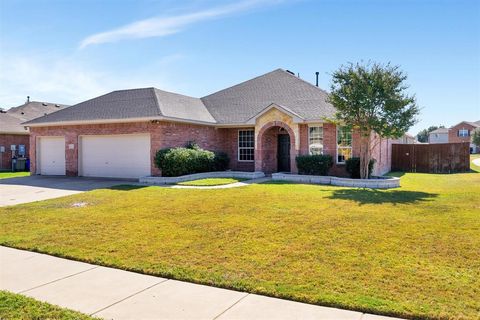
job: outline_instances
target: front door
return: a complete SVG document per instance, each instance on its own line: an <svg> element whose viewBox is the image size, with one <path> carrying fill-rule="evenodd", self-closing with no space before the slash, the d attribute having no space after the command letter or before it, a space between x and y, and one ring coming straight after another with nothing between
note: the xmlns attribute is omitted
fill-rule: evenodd
<svg viewBox="0 0 480 320"><path fill-rule="evenodd" d="M278 172L290 172L290 136L287 134L279 134L278 137L277 155L278 163Z"/></svg>

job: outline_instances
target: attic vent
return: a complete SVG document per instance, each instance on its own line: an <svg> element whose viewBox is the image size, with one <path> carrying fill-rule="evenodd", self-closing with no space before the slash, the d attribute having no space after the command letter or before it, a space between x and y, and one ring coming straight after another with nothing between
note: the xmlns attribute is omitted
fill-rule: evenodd
<svg viewBox="0 0 480 320"><path fill-rule="evenodd" d="M287 69L286 72L287 72L295 76L295 73Z"/></svg>
<svg viewBox="0 0 480 320"><path fill-rule="evenodd" d="M47 106L47 103L43 102L45 103L42 103L43 106Z"/></svg>

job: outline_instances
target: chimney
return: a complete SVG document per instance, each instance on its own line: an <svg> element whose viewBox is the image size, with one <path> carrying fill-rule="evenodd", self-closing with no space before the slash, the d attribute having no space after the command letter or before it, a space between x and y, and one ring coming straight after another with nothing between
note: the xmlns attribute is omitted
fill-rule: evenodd
<svg viewBox="0 0 480 320"><path fill-rule="evenodd" d="M30 101L30 96L27 96L27 100L26 103L29 103Z"/></svg>
<svg viewBox="0 0 480 320"><path fill-rule="evenodd" d="M316 76L316 87L319 87L319 72L317 72L319 71L315 72Z"/></svg>

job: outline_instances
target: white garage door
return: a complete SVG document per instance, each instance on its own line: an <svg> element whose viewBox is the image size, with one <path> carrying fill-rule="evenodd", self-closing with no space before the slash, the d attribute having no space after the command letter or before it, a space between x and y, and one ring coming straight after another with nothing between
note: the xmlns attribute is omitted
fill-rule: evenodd
<svg viewBox="0 0 480 320"><path fill-rule="evenodd" d="M126 135L84 136L80 136L79 161L79 175L83 176L96 177L129 178L138 178L142 176L147 176L151 174L150 147L150 137L148 134Z"/></svg>
<svg viewBox="0 0 480 320"><path fill-rule="evenodd" d="M39 137L37 141L37 173L44 175L65 175L65 137Z"/></svg>

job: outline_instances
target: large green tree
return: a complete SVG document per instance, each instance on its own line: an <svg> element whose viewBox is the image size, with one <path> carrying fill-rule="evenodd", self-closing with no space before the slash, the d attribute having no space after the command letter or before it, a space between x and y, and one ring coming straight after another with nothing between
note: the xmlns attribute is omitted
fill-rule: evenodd
<svg viewBox="0 0 480 320"><path fill-rule="evenodd" d="M441 125L439 126L431 126L426 129L421 130L417 135L417 141L425 143L428 142L429 133L440 128L445 128L445 126Z"/></svg>
<svg viewBox="0 0 480 320"><path fill-rule="evenodd" d="M368 165L372 157L372 152L381 137L388 138L399 138L413 125L417 122L416 118L420 112L414 96L406 92L408 87L405 82L407 77L398 67L390 64L370 63L351 63L341 67L333 73L329 100L337 110L334 121L338 123L359 131L360 135L360 178L368 178Z"/></svg>

